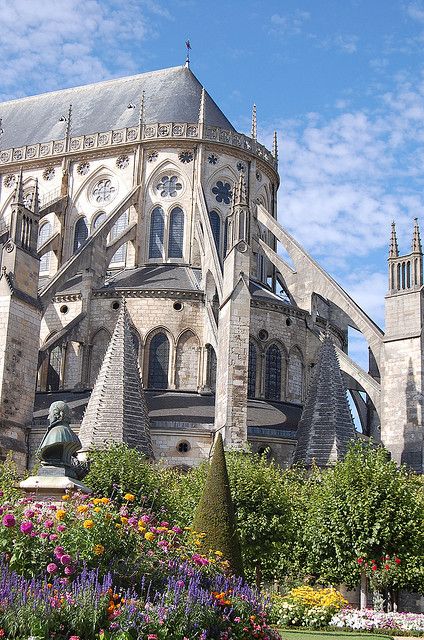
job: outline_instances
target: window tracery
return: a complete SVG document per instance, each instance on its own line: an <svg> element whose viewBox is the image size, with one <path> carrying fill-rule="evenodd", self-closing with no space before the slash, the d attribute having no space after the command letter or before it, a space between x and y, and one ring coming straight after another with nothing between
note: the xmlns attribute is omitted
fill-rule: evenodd
<svg viewBox="0 0 424 640"><path fill-rule="evenodd" d="M165 175L158 184L156 188L159 193L161 197L176 197L178 191L182 190L182 183L178 179L176 175L169 176Z"/></svg>
<svg viewBox="0 0 424 640"><path fill-rule="evenodd" d="M224 202L226 204L230 204L232 196L232 192L231 185L227 182L223 182L220 179L212 189L212 192L215 196L216 201L220 203Z"/></svg>

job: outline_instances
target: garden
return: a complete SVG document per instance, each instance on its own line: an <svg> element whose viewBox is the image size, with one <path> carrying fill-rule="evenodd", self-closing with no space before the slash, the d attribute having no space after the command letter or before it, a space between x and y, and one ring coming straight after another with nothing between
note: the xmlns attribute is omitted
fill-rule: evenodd
<svg viewBox="0 0 424 640"><path fill-rule="evenodd" d="M360 443L353 444L344 461L327 470L282 469L263 456L249 452L224 454L222 440L218 437L212 460L185 474L146 461L138 452L119 444L91 453L90 470L84 482L93 490L92 494L64 494L59 502L50 503L33 496L24 496L17 488L16 470L9 459L0 470L0 637L12 640L164 640L227 640L250 639L317 640L325 634L356 640L357 634L424 635L424 614L401 612L398 595L403 591L424 593L424 486L421 478L392 463L384 450ZM368 586L368 606L360 609L349 605L338 585L353 589L360 584Z"/></svg>

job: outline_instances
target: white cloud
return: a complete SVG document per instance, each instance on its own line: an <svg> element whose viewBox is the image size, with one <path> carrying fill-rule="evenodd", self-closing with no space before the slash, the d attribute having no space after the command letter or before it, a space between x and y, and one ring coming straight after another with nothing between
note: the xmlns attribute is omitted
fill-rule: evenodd
<svg viewBox="0 0 424 640"><path fill-rule="evenodd" d="M310 13L306 11L296 10L295 12L283 14L273 14L270 19L271 25L270 32L275 33L289 35L296 35L300 34L304 25L310 18Z"/></svg>
<svg viewBox="0 0 424 640"><path fill-rule="evenodd" d="M169 12L158 3L151 0L144 1L128 0L124 3L119 0L44 0L40 2L33 0L0 0L0 14L2 18L2 28L0 32L0 57L2 61L2 98L12 97L45 91L65 86L98 81L111 76L137 72L140 64L128 52L129 46L155 36L154 17L169 18Z"/></svg>
<svg viewBox="0 0 424 640"><path fill-rule="evenodd" d="M328 49L333 48L337 49L343 53L352 54L357 52L357 44L359 39L358 36L351 34L336 34L336 35L326 38L323 40L319 41L322 48Z"/></svg>

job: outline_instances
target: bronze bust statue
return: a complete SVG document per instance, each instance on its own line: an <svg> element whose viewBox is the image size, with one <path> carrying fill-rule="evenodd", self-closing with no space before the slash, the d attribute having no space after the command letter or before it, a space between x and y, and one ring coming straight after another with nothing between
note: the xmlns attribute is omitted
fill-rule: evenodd
<svg viewBox="0 0 424 640"><path fill-rule="evenodd" d="M62 401L58 401L51 404L49 412L49 427L39 447L38 451L41 461L42 468L40 473L49 471L48 475L54 475L54 471L61 473L66 472L66 476L77 477L77 467L78 463L75 455L82 445L78 437L70 427L71 412L68 404ZM48 471L46 467L50 468Z"/></svg>

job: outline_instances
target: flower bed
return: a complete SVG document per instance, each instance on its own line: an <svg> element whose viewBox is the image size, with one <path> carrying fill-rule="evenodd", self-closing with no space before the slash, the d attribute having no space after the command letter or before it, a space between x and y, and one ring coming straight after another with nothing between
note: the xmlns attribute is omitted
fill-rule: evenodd
<svg viewBox="0 0 424 640"><path fill-rule="evenodd" d="M373 631L378 629L387 630L396 630L410 632L424 633L424 614L404 613L391 613L377 612L370 609L360 610L356 610L349 608L344 608L343 610L335 614L330 621L330 626L340 628L356 630Z"/></svg>
<svg viewBox="0 0 424 640"><path fill-rule="evenodd" d="M272 595L272 601L271 616L273 621L277 626L284 627L294 626L299 627L322 628L327 626L335 613L348 603L339 592L331 588L321 589L317 589L307 586L292 589L286 596Z"/></svg>
<svg viewBox="0 0 424 640"><path fill-rule="evenodd" d="M124 494L124 505L118 507L108 498L91 499L80 495L63 497L63 505L43 504L24 499L0 506L0 552L4 560L0 567L0 636L11 640L33 636L45 640L95 639L128 640L135 638L142 640L226 640L249 639L270 640L279 636L266 624L266 601L241 580L228 575L228 567L218 550L200 554L202 535L188 529L184 530L161 520L137 502L133 494Z"/></svg>

